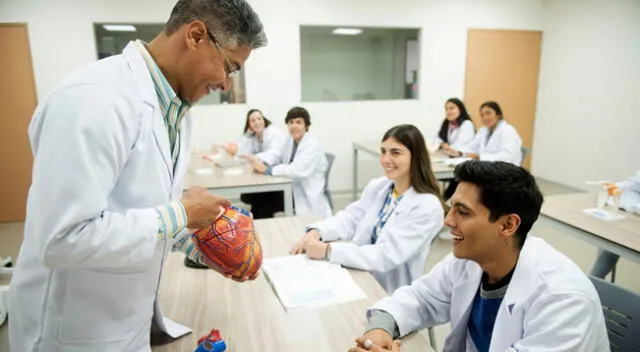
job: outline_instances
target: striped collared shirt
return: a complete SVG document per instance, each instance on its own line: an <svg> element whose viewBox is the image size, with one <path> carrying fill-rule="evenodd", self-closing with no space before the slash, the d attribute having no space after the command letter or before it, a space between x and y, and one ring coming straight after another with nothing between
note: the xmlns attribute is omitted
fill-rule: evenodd
<svg viewBox="0 0 640 352"><path fill-rule="evenodd" d="M182 120L190 105L179 98L150 54L142 41L137 40L133 43L143 58L147 66L152 79L157 96L162 115L167 128L174 171L180 148L179 132ZM187 224L186 210L180 201L174 201L166 205L155 208L158 214L158 239L162 240L166 238L187 237L185 229Z"/></svg>
<svg viewBox="0 0 640 352"><path fill-rule="evenodd" d="M185 114L191 106L185 101L183 101L179 98L154 60L146 48L144 43L140 40L135 40L135 46L139 51L148 67L156 91L161 112L164 118L165 125L167 126L172 159L174 168L179 154L179 137L180 127Z"/></svg>

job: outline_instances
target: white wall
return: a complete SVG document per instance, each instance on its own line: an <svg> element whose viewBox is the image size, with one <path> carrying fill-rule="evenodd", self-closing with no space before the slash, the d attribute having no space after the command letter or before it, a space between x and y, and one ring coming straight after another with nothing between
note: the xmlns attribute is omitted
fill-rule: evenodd
<svg viewBox="0 0 640 352"><path fill-rule="evenodd" d="M246 67L248 104L244 106L204 106L192 108L196 125L194 140L203 145L214 141L235 138L241 131L245 112L250 107L259 107L281 127L286 110L300 101L301 96L299 24L415 28L421 28L420 91L419 100L319 103L305 103L312 116L312 132L320 137L327 151L337 155L330 184L333 190L350 190L351 172L351 142L357 140L378 140L390 126L401 123L414 123L429 135L435 134L443 116L443 101L452 96L463 96L464 86L467 28L477 28L542 30L545 10L542 0L477 0L473 1L441 0L370 1L366 0L253 0L252 4L263 20L270 43L268 47L255 51ZM59 80L77 66L90 62L96 57L92 22L165 22L173 4L174 0L142 0L136 1L114 0L0 0L0 22L28 22L38 95L40 99ZM368 172L361 176L362 181L378 172L376 161L371 158L361 166Z"/></svg>
<svg viewBox="0 0 640 352"><path fill-rule="evenodd" d="M557 1L550 3L543 38L540 79L533 151L533 169L537 175L558 182L578 187L585 187L584 180L620 180L633 175L640 167L640 0L617 0L613 1Z"/></svg>

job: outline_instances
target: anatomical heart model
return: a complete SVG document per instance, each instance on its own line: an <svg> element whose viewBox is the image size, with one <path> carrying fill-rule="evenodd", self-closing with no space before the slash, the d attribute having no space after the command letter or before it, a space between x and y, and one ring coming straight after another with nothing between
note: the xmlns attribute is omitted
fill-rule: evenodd
<svg viewBox="0 0 640 352"><path fill-rule="evenodd" d="M262 248L258 237L255 231L251 214L246 210L231 206L226 209L209 227L197 230L192 238L202 255L206 265L224 275L230 275L236 278L251 277L260 269L262 262Z"/></svg>

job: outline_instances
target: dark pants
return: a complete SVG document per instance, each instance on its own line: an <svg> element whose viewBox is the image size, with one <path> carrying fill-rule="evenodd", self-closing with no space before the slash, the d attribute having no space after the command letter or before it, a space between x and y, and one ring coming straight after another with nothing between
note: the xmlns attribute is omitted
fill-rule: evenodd
<svg viewBox="0 0 640 352"><path fill-rule="evenodd" d="M251 205L251 209L254 219L272 218L276 212L284 211L284 192L280 191L274 191L272 192L265 192L257 193L241 194L240 201Z"/></svg>
<svg viewBox="0 0 640 352"><path fill-rule="evenodd" d="M455 192L456 188L457 188L458 182L454 179L451 179L447 188L444 192L443 197L445 201L450 199Z"/></svg>

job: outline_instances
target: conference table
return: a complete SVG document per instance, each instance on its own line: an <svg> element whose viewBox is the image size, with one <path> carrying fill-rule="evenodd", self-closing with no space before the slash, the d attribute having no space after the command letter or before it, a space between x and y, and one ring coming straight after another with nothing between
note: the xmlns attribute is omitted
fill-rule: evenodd
<svg viewBox="0 0 640 352"><path fill-rule="evenodd" d="M595 208L595 195L591 193L577 193L545 197L541 212L541 219L543 223L556 229L561 232L569 234L607 251L640 263L640 216L621 211L618 212L626 218L621 220L605 221L584 213L582 209ZM604 209L611 211L610 206Z"/></svg>
<svg viewBox="0 0 640 352"><path fill-rule="evenodd" d="M329 352L346 351L354 344L354 340L366 330L366 311L373 303L386 296L386 292L367 271L348 270L354 280L366 294L365 299L324 307L286 312L268 281L261 275L254 281L239 283L225 278L212 270L190 269L182 265L183 255L172 252L165 262L162 279L159 290L159 298L164 315L179 323L192 328L193 332L168 344L153 347L153 352L191 352L195 350L198 338L206 334L213 328L219 329L229 352L271 351L284 352ZM298 217L255 220L255 228L260 237L265 259L288 255L289 249L302 234L303 227L315 219ZM433 351L424 335L420 331L403 338L402 352Z"/></svg>
<svg viewBox="0 0 640 352"><path fill-rule="evenodd" d="M219 162L215 159L206 159L201 156L196 154L191 156L187 171L185 175L184 186L185 190L193 186L201 186L221 196L230 197L236 197L240 194L245 193L252 193L278 191L284 192L284 212L286 216L294 216L292 185L292 179L285 177L278 177L254 173L250 163L237 160L231 162L227 159Z"/></svg>
<svg viewBox="0 0 640 352"><path fill-rule="evenodd" d="M380 152L380 142L372 142L356 142L352 143L353 152L352 191L352 199L357 201L358 189L358 164L359 154L362 153L379 158ZM441 151L436 152L431 154L430 153L432 170L436 179L441 180L449 180L454 178L454 168L441 161L449 159L448 155Z"/></svg>

